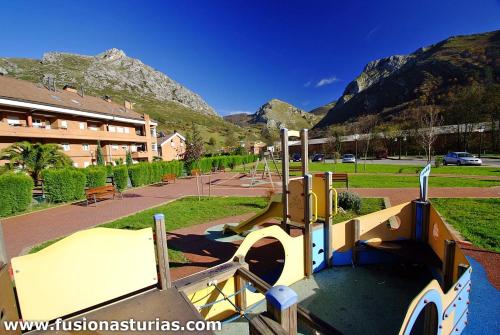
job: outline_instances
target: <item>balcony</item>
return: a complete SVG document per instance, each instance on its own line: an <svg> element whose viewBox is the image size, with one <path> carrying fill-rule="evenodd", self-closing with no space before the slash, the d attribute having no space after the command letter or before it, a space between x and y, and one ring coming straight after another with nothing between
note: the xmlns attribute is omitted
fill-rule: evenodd
<svg viewBox="0 0 500 335"><path fill-rule="evenodd" d="M144 151L135 151L137 152L132 152L132 158L136 160L143 159L148 159L148 152Z"/></svg>
<svg viewBox="0 0 500 335"><path fill-rule="evenodd" d="M62 128L56 129L50 129L42 127L36 127L18 126L10 125L4 122L0 122L0 137L13 137L36 138L43 138L63 140L79 139L80 140L93 140L123 142L129 142L146 143L146 136L140 136L135 134L117 133L109 132L100 130L78 129L66 129Z"/></svg>

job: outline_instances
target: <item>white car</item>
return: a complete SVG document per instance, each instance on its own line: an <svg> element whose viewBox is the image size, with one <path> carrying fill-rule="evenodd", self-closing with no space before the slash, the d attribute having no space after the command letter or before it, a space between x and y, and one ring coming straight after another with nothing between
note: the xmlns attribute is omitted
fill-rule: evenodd
<svg viewBox="0 0 500 335"><path fill-rule="evenodd" d="M482 165L482 160L469 153L465 152L449 152L443 159L443 164L446 165L450 164L463 165Z"/></svg>
<svg viewBox="0 0 500 335"><path fill-rule="evenodd" d="M342 163L356 163L356 157L352 154L344 154L342 158Z"/></svg>

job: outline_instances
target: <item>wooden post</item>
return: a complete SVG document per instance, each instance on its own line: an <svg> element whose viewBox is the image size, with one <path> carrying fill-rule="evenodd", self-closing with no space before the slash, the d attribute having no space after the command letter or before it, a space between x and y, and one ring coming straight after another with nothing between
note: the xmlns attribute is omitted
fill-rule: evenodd
<svg viewBox="0 0 500 335"><path fill-rule="evenodd" d="M308 148L308 129L302 129L300 132L301 139L302 159L301 157L302 167L302 175L304 175L308 173L308 165L309 161Z"/></svg>
<svg viewBox="0 0 500 335"><path fill-rule="evenodd" d="M360 223L359 219L356 219L352 220L352 234L353 238L352 255L352 261L353 265L357 265L358 263L358 249L357 251L358 246L358 242L360 239Z"/></svg>
<svg viewBox="0 0 500 335"><path fill-rule="evenodd" d="M156 246L160 277L159 283L162 290L169 288L171 288L171 278L169 266L169 262L167 241L165 223L165 219L164 214L155 214L154 218L156 237Z"/></svg>
<svg viewBox="0 0 500 335"><path fill-rule="evenodd" d="M267 303L267 311L275 321L279 323L286 332L291 335L297 335L297 307L298 295L290 288L283 285L278 285L267 291L265 295Z"/></svg>
<svg viewBox="0 0 500 335"><path fill-rule="evenodd" d="M241 289L241 293L237 294L235 297L236 306L242 311L246 310L247 306L246 291L245 286L246 288L247 283L246 279L242 276L237 274L235 276L235 285L236 291L240 291ZM235 256L234 261L239 263L242 267L248 270L249 269L248 265L245 261L245 260L244 256L240 255L236 255L238 256Z"/></svg>
<svg viewBox="0 0 500 335"><path fill-rule="evenodd" d="M281 326L281 325L266 315L259 314L252 317L249 322L249 335L287 335L288 333Z"/></svg>
<svg viewBox="0 0 500 335"><path fill-rule="evenodd" d="M282 128L280 132L281 138L281 152L282 174L282 199L283 215L281 224L281 228L288 233L290 233L289 220L289 157L288 134L288 129Z"/></svg>
<svg viewBox="0 0 500 335"><path fill-rule="evenodd" d="M333 245L332 240L332 204L333 200L332 193L332 172L325 172L325 190L326 200L325 207L326 209L324 227L324 250L325 262L328 268L332 266Z"/></svg>
<svg viewBox="0 0 500 335"><path fill-rule="evenodd" d="M456 242L453 240L444 240L444 246L445 250L444 250L443 273L443 291L446 292L453 286L453 277L455 265L454 263L455 255Z"/></svg>
<svg viewBox="0 0 500 335"><path fill-rule="evenodd" d="M307 278L310 278L313 272L312 261L312 228L311 224L312 216L312 199L311 195L312 183L312 175L308 174L304 175L303 183L304 189L303 188L304 204L304 235L303 239L304 243L304 261L305 269L304 273Z"/></svg>

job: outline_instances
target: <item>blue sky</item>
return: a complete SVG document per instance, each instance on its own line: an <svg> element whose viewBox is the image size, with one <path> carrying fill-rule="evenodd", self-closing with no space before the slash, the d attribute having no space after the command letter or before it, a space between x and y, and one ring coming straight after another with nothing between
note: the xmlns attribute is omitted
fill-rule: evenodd
<svg viewBox="0 0 500 335"><path fill-rule="evenodd" d="M237 0L161 1L3 1L1 6L2 18L0 22L0 56L40 58L45 51L62 51L93 55L113 47L123 49L129 56L138 58L198 93L222 115L239 111L253 112L262 104L272 98L279 98L307 110L334 100L340 96L344 88L370 60L394 54L404 54L454 35L482 32L500 29L500 2L495 0L373 1L241 1Z"/></svg>

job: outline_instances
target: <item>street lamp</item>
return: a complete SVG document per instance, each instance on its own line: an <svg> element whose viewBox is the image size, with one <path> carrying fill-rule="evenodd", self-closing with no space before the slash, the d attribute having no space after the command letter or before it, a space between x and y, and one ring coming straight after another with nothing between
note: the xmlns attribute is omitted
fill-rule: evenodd
<svg viewBox="0 0 500 335"><path fill-rule="evenodd" d="M479 153L478 157L481 158L482 144L482 135L485 129L484 125L481 125L478 130L480 134L479 152Z"/></svg>
<svg viewBox="0 0 500 335"><path fill-rule="evenodd" d="M357 134L354 135L355 143L355 173L357 173L358 169L357 170L358 162L358 141L359 135Z"/></svg>

